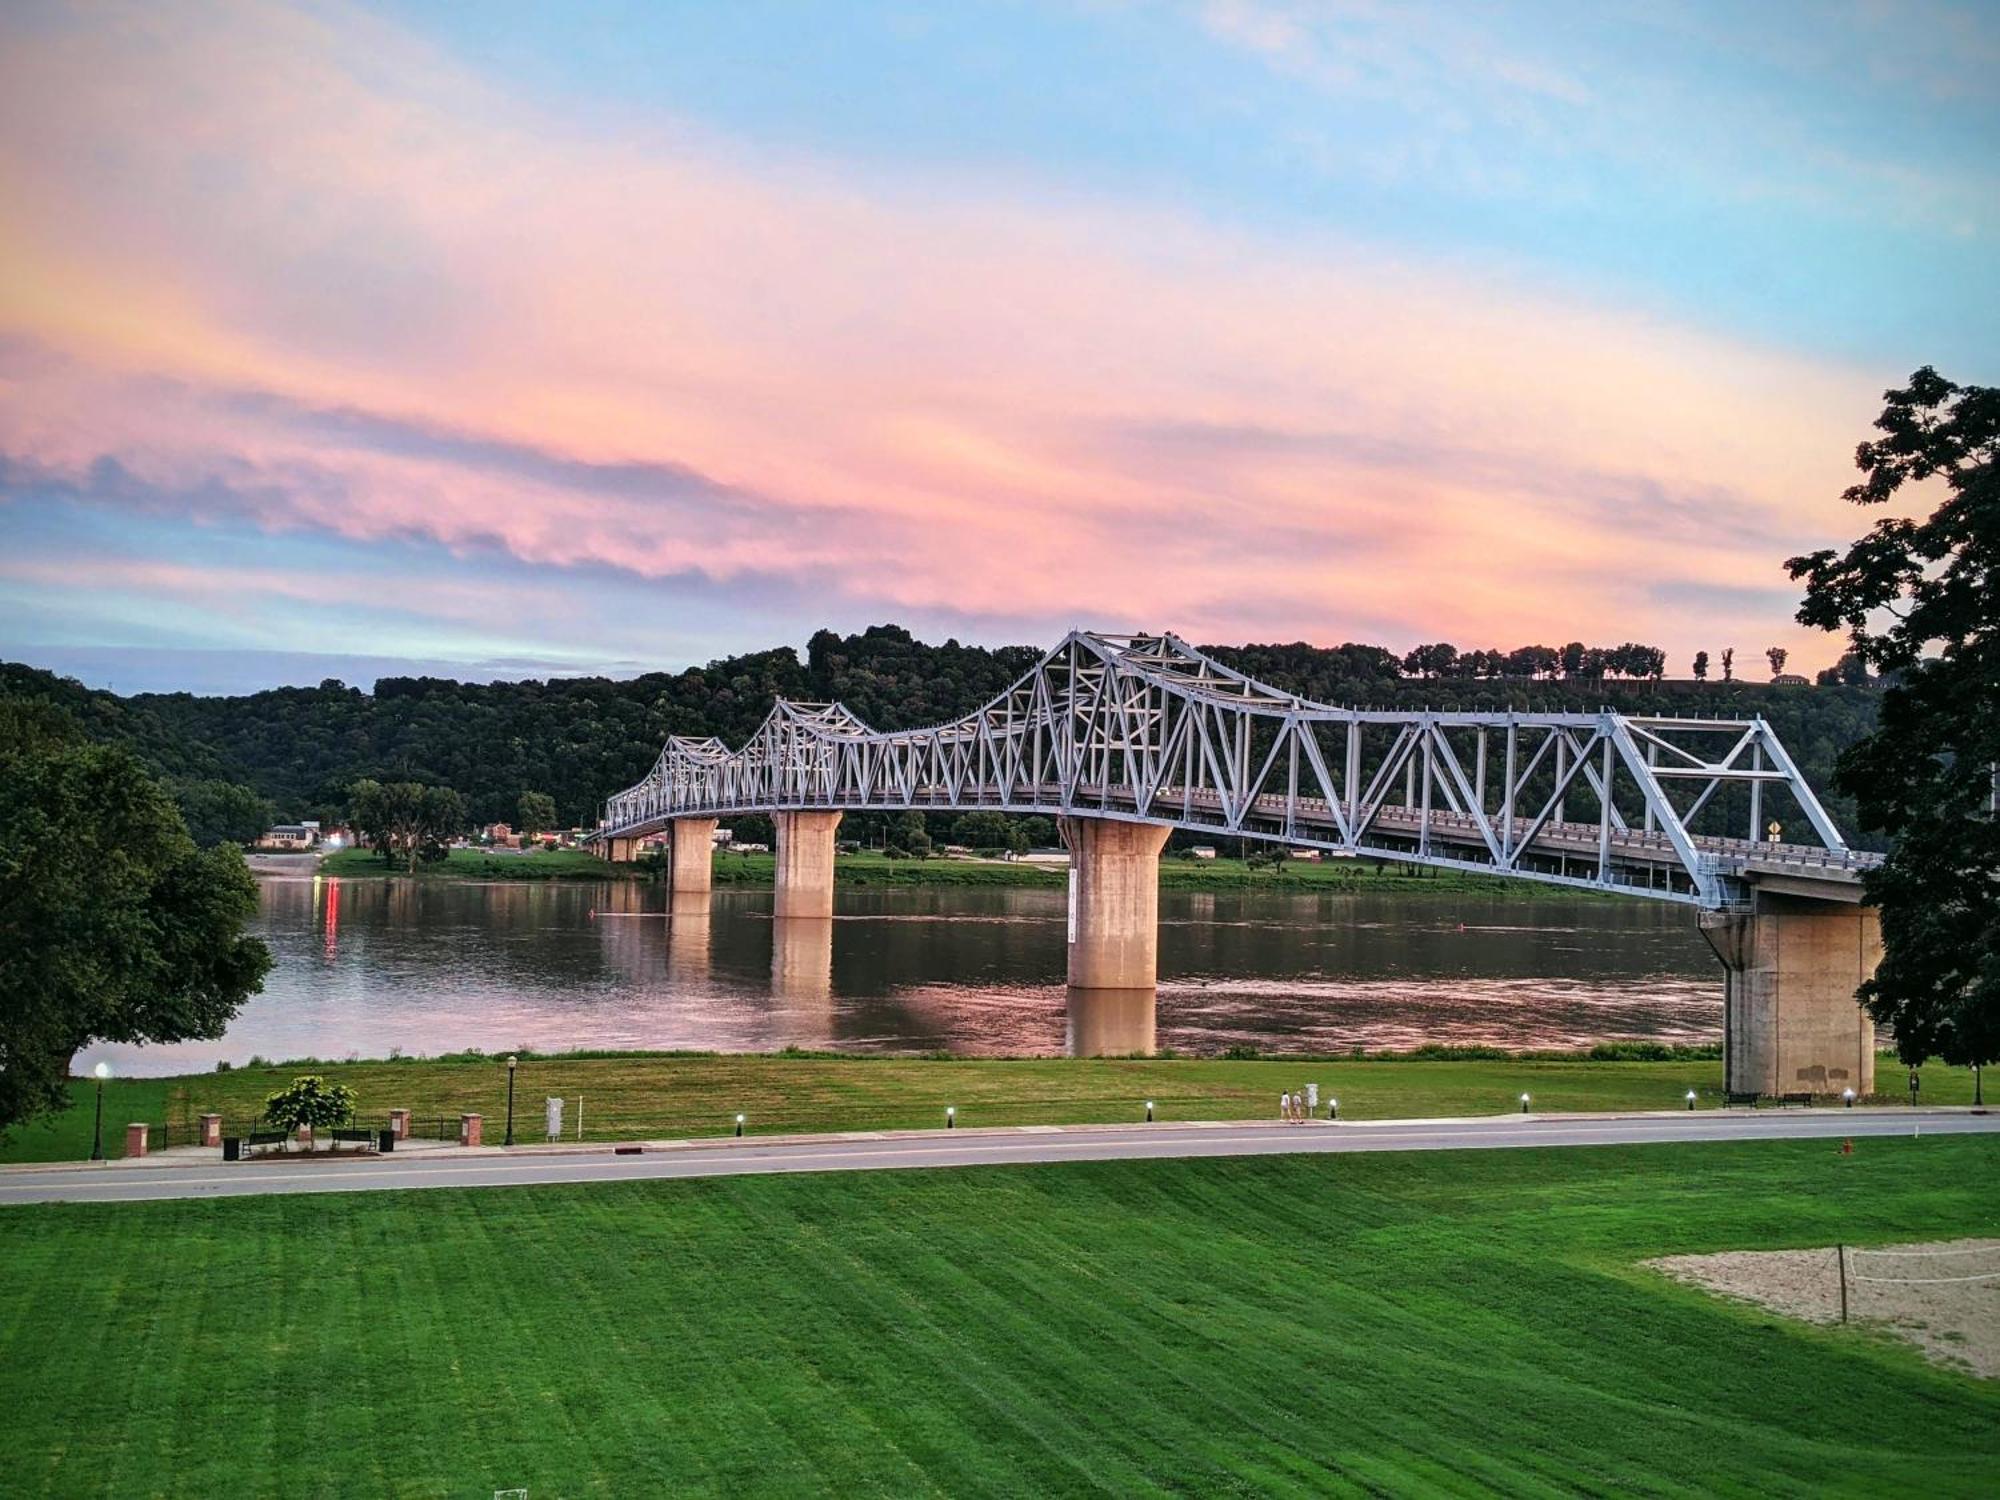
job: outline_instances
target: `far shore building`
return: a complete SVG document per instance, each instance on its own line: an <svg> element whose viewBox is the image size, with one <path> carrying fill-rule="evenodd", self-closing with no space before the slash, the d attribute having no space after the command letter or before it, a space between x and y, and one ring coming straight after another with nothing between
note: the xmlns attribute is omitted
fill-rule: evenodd
<svg viewBox="0 0 2000 1500"><path fill-rule="evenodd" d="M261 850L288 852L310 851L319 841L319 829L317 824L300 823L276 825L260 836L255 847Z"/></svg>

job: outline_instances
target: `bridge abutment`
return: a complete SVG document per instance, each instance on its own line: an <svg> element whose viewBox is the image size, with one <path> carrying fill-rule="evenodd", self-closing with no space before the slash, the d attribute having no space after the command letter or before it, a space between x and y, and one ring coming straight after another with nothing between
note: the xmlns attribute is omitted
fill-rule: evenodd
<svg viewBox="0 0 2000 1500"><path fill-rule="evenodd" d="M1851 1086L1859 1096L1874 1092L1874 1026L1855 998L1856 988L1874 973L1882 949L1878 912L1866 907L1763 896L1751 914L1703 914L1701 930L1726 970L1725 1088L1742 1094L1837 1093Z"/></svg>
<svg viewBox="0 0 2000 1500"><path fill-rule="evenodd" d="M831 919L835 862L835 833L843 816L839 811L781 811L773 814L777 845L773 917L780 919L802 918Z"/></svg>
<svg viewBox="0 0 2000 1500"><path fill-rule="evenodd" d="M1152 991L1156 982L1157 954L1159 855L1172 829L1164 825L1072 816L1059 820L1070 854L1068 958L1068 983L1072 990Z"/></svg>
<svg viewBox="0 0 2000 1500"><path fill-rule="evenodd" d="M671 839L669 880L671 892L677 895L706 895L711 890L714 835L718 822L715 818L676 818L669 826Z"/></svg>

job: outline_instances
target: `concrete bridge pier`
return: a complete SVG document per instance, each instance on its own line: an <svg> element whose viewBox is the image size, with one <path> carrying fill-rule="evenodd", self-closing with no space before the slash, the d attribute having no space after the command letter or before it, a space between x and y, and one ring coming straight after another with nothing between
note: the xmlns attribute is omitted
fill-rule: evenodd
<svg viewBox="0 0 2000 1500"><path fill-rule="evenodd" d="M1855 999L1855 989L1873 974L1882 952L1878 912L1856 905L1760 895L1752 914L1703 913L1700 928L1726 970L1725 1086L1730 1092L1837 1094L1848 1087L1865 1096L1875 1089L1874 1023Z"/></svg>
<svg viewBox="0 0 2000 1500"><path fill-rule="evenodd" d="M717 818L677 818L670 823L670 891L675 895L706 895L711 890L714 835L718 822Z"/></svg>
<svg viewBox="0 0 2000 1500"><path fill-rule="evenodd" d="M772 815L776 831L776 871L773 915L776 919L803 918L831 919L835 862L835 833L843 815L838 811L778 811Z"/></svg>
<svg viewBox="0 0 2000 1500"><path fill-rule="evenodd" d="M611 863L627 863L636 861L639 840L634 837L613 837L606 840L605 858Z"/></svg>
<svg viewBox="0 0 2000 1500"><path fill-rule="evenodd" d="M1159 856L1171 830L1163 825L1067 816L1060 823L1070 854L1068 952L1068 980L1071 991L1153 992L1156 983L1157 961Z"/></svg>

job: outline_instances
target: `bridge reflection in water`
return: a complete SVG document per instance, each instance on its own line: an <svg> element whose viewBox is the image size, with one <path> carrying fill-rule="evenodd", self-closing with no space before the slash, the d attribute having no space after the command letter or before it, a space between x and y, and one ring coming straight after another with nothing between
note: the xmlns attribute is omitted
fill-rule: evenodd
<svg viewBox="0 0 2000 1500"><path fill-rule="evenodd" d="M1156 989L1086 989L1072 986L1067 989L1065 1052L1074 1057L1149 1055L1156 1050Z"/></svg>
<svg viewBox="0 0 2000 1500"><path fill-rule="evenodd" d="M827 918L773 917L770 921L771 1044L823 1046L836 1034L834 963L837 930L859 926ZM1088 988L1068 986L1065 1005L1065 1053L1077 1057L1150 1054L1156 1050L1157 988ZM712 912L708 893L670 895L666 917L665 975L676 990L699 990L709 978L712 941ZM642 927L622 927L612 940L629 945L642 940Z"/></svg>

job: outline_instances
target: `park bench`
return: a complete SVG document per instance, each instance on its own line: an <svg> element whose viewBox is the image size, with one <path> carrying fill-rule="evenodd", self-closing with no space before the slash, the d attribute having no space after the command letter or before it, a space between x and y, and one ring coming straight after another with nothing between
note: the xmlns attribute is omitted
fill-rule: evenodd
<svg viewBox="0 0 2000 1500"><path fill-rule="evenodd" d="M1781 1105L1786 1106L1795 1104L1805 1107L1812 1106L1814 1096L1809 1092L1792 1092L1781 1095Z"/></svg>
<svg viewBox="0 0 2000 1500"><path fill-rule="evenodd" d="M1761 1096L1757 1091L1742 1092L1730 1091L1724 1094L1725 1107L1745 1106L1754 1107Z"/></svg>
<svg viewBox="0 0 2000 1500"><path fill-rule="evenodd" d="M378 1131L362 1128L336 1128L329 1133L335 1150L345 1143L359 1145L364 1151L375 1151L379 1149L388 1149L386 1142L391 1138L388 1131Z"/></svg>
<svg viewBox="0 0 2000 1500"><path fill-rule="evenodd" d="M261 1131L252 1131L246 1135L225 1138L223 1142L224 1160L238 1160L246 1158L261 1148L274 1147L283 1148L289 1137L289 1132L273 1130Z"/></svg>

